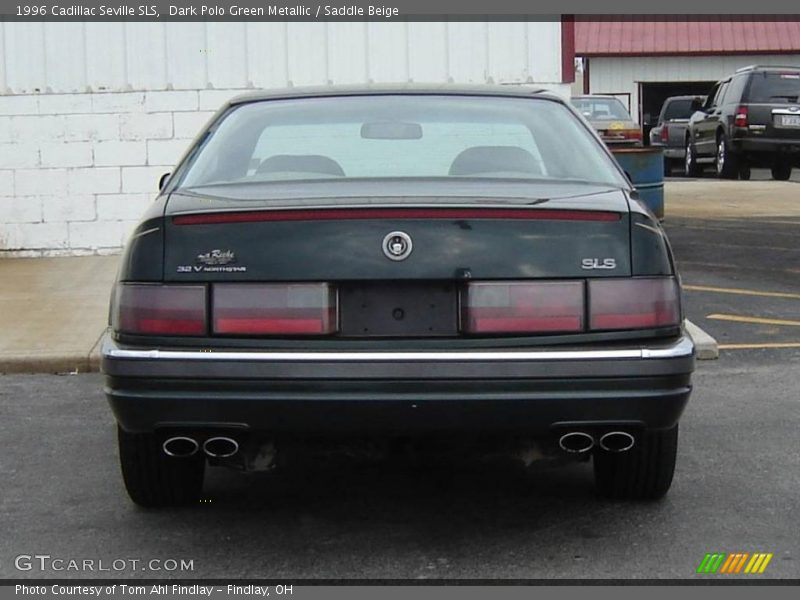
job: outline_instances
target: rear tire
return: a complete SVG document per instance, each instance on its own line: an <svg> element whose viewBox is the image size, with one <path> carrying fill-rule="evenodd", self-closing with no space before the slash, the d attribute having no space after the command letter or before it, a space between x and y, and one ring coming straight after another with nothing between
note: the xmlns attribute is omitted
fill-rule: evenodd
<svg viewBox="0 0 800 600"><path fill-rule="evenodd" d="M157 507L178 506L197 503L201 497L205 466L204 456L199 452L191 457L170 457L164 453L156 436L150 433L129 433L118 427L118 439L121 469L126 489L133 502L144 507Z"/></svg>
<svg viewBox="0 0 800 600"><path fill-rule="evenodd" d="M686 143L686 149L684 165L684 173L686 177L700 177L702 170L701 166L697 163L696 158L695 151L691 142L687 138Z"/></svg>
<svg viewBox="0 0 800 600"><path fill-rule="evenodd" d="M621 500L654 500L663 497L671 487L677 455L678 425L668 430L646 431L639 437L635 446L629 451L617 453L597 450L594 455L594 466L595 482L598 493L607 498Z"/></svg>
<svg viewBox="0 0 800 600"><path fill-rule="evenodd" d="M792 171L792 166L789 164L784 162L780 162L773 165L771 169L771 173L774 180L783 181L790 179Z"/></svg>
<svg viewBox="0 0 800 600"><path fill-rule="evenodd" d="M743 161L740 161L739 168L739 178L742 180L749 181L751 178L751 168L748 164Z"/></svg>
<svg viewBox="0 0 800 600"><path fill-rule="evenodd" d="M718 178L725 179L736 179L738 175L737 156L731 150L723 133L719 133L717 139L717 149L715 157L715 165Z"/></svg>

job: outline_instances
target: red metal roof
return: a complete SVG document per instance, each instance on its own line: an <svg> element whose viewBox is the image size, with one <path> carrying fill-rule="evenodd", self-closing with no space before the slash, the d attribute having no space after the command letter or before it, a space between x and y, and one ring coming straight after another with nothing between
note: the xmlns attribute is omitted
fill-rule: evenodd
<svg viewBox="0 0 800 600"><path fill-rule="evenodd" d="M800 53L800 21L790 16L730 16L708 17L663 16L651 17L615 15L611 16L576 16L575 27L575 55L580 56L705 55L734 54L765 54Z"/></svg>

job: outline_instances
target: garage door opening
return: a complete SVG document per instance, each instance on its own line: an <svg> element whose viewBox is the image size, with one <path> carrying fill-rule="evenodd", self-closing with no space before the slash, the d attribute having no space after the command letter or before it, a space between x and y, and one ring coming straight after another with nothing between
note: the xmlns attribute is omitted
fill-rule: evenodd
<svg viewBox="0 0 800 600"><path fill-rule="evenodd" d="M705 96L713 85L715 81L685 81L683 82L645 82L639 83L639 97L640 101L639 112L639 121L643 126L643 138L649 144L649 131L655 125L663 103L669 96L692 95Z"/></svg>

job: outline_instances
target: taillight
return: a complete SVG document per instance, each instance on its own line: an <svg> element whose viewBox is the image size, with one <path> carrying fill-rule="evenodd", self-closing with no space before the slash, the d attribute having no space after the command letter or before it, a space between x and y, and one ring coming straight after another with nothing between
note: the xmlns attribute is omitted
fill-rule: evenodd
<svg viewBox="0 0 800 600"><path fill-rule="evenodd" d="M675 325L680 323L680 308L678 284L674 278L643 278L639 279L612 279L594 280L589 282L590 330L600 330L638 329Z"/></svg>
<svg viewBox="0 0 800 600"><path fill-rule="evenodd" d="M261 335L320 335L333 333L337 330L336 313L336 296L332 286L323 283L297 284L222 284L213 286L213 330L214 334Z"/></svg>
<svg viewBox="0 0 800 600"><path fill-rule="evenodd" d="M640 129L626 129L620 131L624 139L629 140L642 141L642 133Z"/></svg>
<svg viewBox="0 0 800 600"><path fill-rule="evenodd" d="M584 329L584 287L581 281L567 282L481 282L468 284L462 302L462 328L466 333L576 332Z"/></svg>
<svg viewBox="0 0 800 600"><path fill-rule="evenodd" d="M112 326L115 331L132 334L157 335L200 336L206 334L206 288L202 285L181 285L129 284L123 283L117 287L112 308Z"/></svg>
<svg viewBox="0 0 800 600"><path fill-rule="evenodd" d="M748 106L738 106L735 113L734 120L734 125L738 127L748 127Z"/></svg>
<svg viewBox="0 0 800 600"><path fill-rule="evenodd" d="M669 141L669 131L668 127L665 123L661 129L660 134L660 138L661 142L666 143Z"/></svg>

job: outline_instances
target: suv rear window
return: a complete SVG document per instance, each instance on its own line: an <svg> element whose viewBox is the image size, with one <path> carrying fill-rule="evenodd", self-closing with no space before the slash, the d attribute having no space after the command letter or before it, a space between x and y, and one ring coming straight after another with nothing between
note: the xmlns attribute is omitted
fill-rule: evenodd
<svg viewBox="0 0 800 600"><path fill-rule="evenodd" d="M756 72L752 76L746 102L757 103L796 103L800 94L800 70L794 71Z"/></svg>

